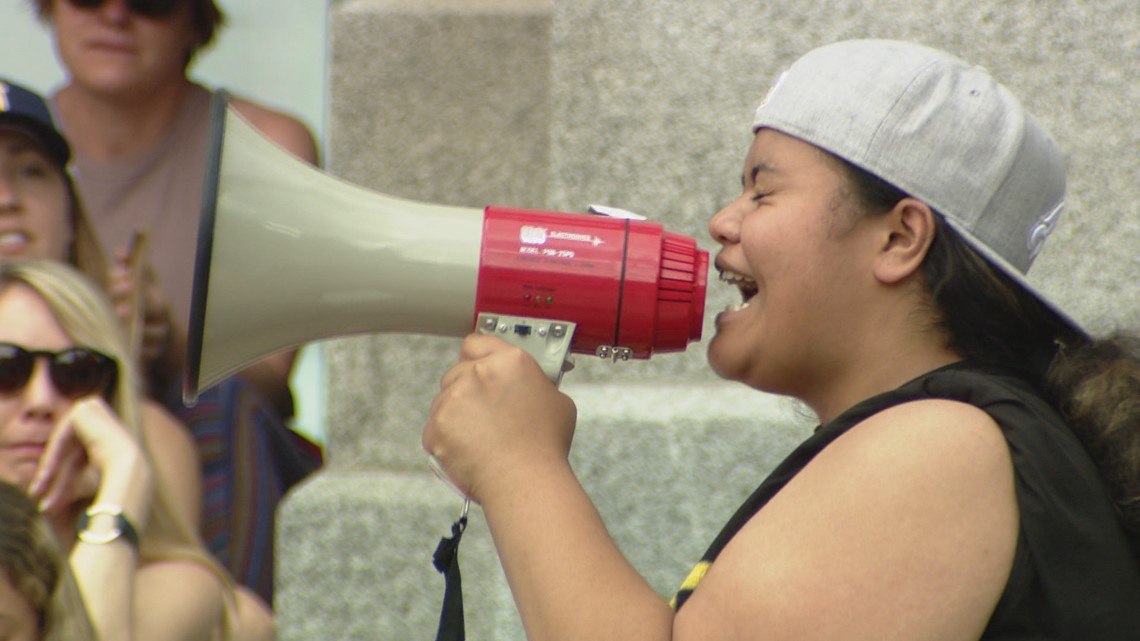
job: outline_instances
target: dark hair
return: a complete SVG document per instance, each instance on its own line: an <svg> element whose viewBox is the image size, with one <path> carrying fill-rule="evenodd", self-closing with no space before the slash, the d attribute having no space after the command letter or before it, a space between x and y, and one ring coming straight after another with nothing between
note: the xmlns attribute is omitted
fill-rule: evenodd
<svg viewBox="0 0 1140 641"><path fill-rule="evenodd" d="M75 641L94 640L96 636L87 615L79 590L71 573L67 557L52 532L50 526L33 501L20 489L6 482L0 482L0 577L6 577L18 593L23 596L36 615L39 633L37 638L46 641Z"/></svg>
<svg viewBox="0 0 1140 641"><path fill-rule="evenodd" d="M1136 548L1140 543L1140 337L1120 333L1101 339L1090 339L1071 326L974 251L936 212L936 233L923 265L923 276L949 347L965 358L1013 370L1037 387L1045 398L1059 411L1095 462ZM885 213L908 194L880 178L832 155L865 214Z"/></svg>
<svg viewBox="0 0 1140 641"><path fill-rule="evenodd" d="M0 569L19 594L23 596L36 614L38 629L42 635L51 622L50 611L51 599L57 588L66 559L55 545L48 530L40 525L42 518L37 511L35 503L20 490L6 482L0 482L0 561Z"/></svg>
<svg viewBox="0 0 1140 641"><path fill-rule="evenodd" d="M212 44L219 30L224 27L226 19L224 14L214 0L187 0L193 3L191 8L193 25L200 36L188 54L187 65L196 53ZM40 20L45 23L50 21L54 3L59 0L32 0Z"/></svg>
<svg viewBox="0 0 1140 641"><path fill-rule="evenodd" d="M199 39L196 43L191 54L192 55L212 44L219 30L225 26L226 19L224 14L214 0L193 0L192 12L194 25L199 34Z"/></svg>

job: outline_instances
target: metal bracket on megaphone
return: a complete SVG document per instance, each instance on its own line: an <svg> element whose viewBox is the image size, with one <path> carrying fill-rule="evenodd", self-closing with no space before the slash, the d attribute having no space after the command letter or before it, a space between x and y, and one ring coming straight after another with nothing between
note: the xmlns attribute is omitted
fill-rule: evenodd
<svg viewBox="0 0 1140 641"><path fill-rule="evenodd" d="M480 313L477 318L476 331L481 334L497 336L509 343L523 349L533 356L549 379L557 386L560 382L563 372L572 368L572 361L569 355L576 324L572 322L556 321L545 319L487 313Z"/></svg>

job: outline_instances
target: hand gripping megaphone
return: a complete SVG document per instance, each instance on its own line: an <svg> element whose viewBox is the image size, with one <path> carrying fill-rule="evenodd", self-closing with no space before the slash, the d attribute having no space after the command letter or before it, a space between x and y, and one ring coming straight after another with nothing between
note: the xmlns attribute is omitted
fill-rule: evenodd
<svg viewBox="0 0 1140 641"><path fill-rule="evenodd" d="M211 106L212 121L192 295L184 400L193 404L202 390L266 355L318 339L366 333L409 333L457 337L476 331L499 335L531 352L556 384L569 354L591 354L610 359L648 358L652 353L680 351L701 336L709 256L691 238L665 231L661 225L601 207L591 214L536 211L501 207L467 208L422 203L382 194L342 181L298 159L266 139L229 106L227 93L218 91Z"/></svg>

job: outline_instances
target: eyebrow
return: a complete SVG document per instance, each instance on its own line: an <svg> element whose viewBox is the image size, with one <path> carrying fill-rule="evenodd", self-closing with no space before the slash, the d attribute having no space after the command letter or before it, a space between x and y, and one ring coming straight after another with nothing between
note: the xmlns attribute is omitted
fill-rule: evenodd
<svg viewBox="0 0 1140 641"><path fill-rule="evenodd" d="M18 137L13 139L0 146L11 154L19 154L31 152L37 152L42 153L40 147L31 140L24 137Z"/></svg>
<svg viewBox="0 0 1140 641"><path fill-rule="evenodd" d="M742 187L747 186L749 178L754 185L758 175L762 173L778 173L778 169L772 165L762 161L752 166L751 170L746 174L742 174L741 181Z"/></svg>

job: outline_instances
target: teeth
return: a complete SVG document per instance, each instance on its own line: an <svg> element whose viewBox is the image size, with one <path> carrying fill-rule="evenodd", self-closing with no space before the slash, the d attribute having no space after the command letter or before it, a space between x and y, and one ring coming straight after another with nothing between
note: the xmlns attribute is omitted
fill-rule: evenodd
<svg viewBox="0 0 1140 641"><path fill-rule="evenodd" d="M20 244L28 242L28 237L24 232L12 231L0 234L0 245L16 244Z"/></svg>
<svg viewBox="0 0 1140 641"><path fill-rule="evenodd" d="M727 270L722 269L719 273L719 279L721 282L733 285L748 284L756 283L754 279L748 276Z"/></svg>
<svg viewBox="0 0 1140 641"><path fill-rule="evenodd" d="M729 270L721 269L719 273L719 280L722 282L738 288L740 290L743 300L742 302L728 305L725 310L729 312L736 312L748 309L749 305L749 301L756 292L756 281L752 277Z"/></svg>

